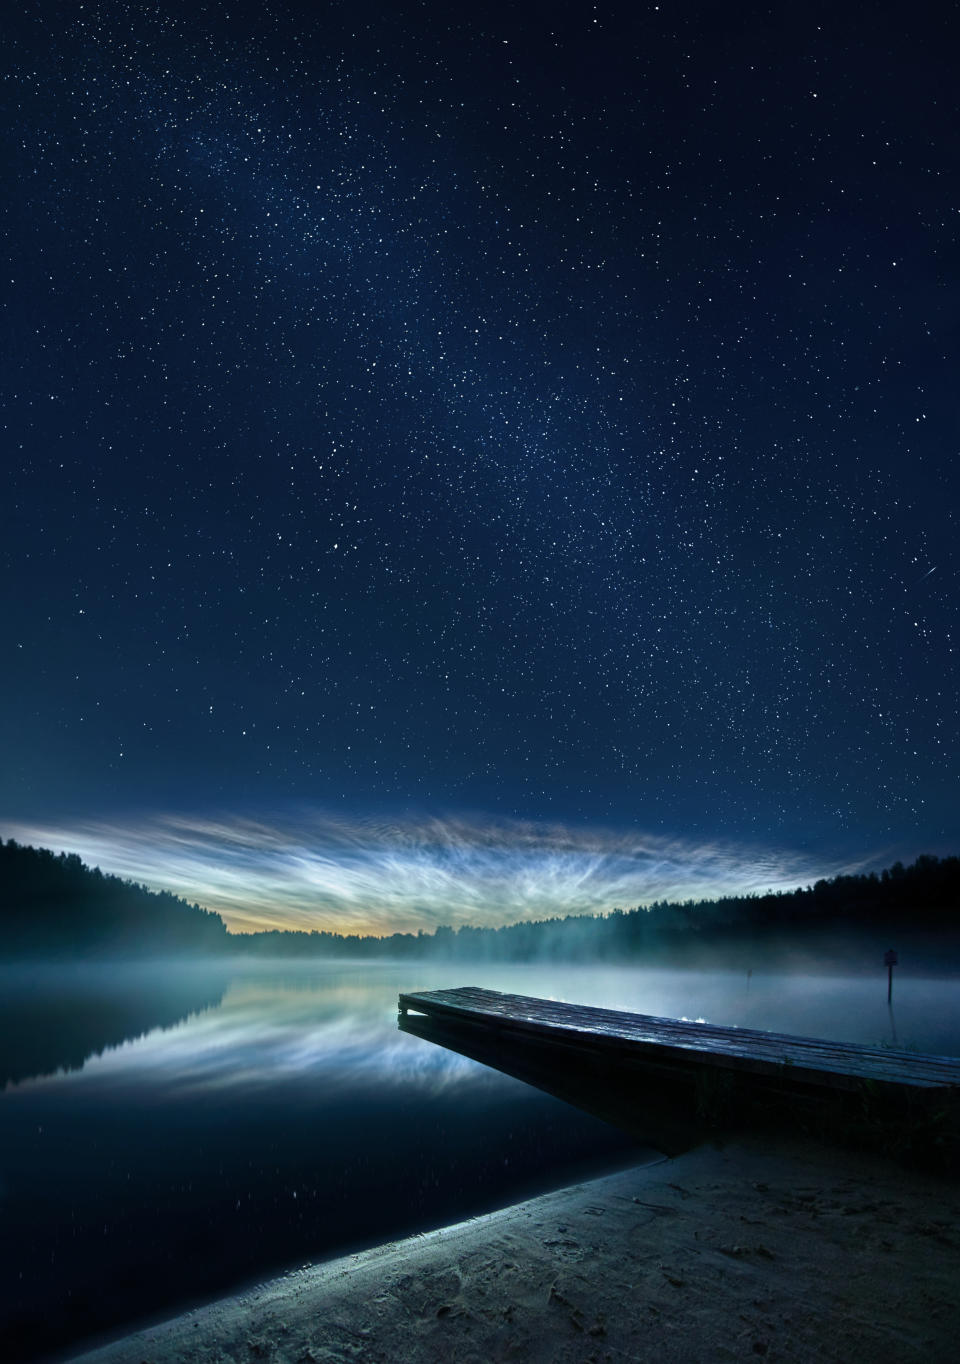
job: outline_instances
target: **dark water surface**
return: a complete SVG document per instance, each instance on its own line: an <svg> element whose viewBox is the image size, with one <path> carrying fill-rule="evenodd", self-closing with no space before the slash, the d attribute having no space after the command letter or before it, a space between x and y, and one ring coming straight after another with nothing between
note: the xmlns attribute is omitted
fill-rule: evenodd
<svg viewBox="0 0 960 1364"><path fill-rule="evenodd" d="M396 1030L397 992L466 983L617 1008L957 1054L960 1049L960 1000L954 982L905 978L897 982L896 1016L887 1010L885 980L607 968L484 966L454 981L450 967L267 965L0 970L0 1210L0 1359L25 1359L80 1345L87 1338L164 1315L289 1268L462 1218L651 1155L617 1131L506 1076Z"/></svg>

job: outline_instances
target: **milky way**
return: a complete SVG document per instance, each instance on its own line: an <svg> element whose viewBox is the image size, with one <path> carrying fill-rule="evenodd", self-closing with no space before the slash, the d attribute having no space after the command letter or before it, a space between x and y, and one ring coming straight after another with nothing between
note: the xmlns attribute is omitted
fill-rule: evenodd
<svg viewBox="0 0 960 1364"><path fill-rule="evenodd" d="M4 47L2 146L16 185L0 209L4 258L3 700L0 829L134 829L173 810L268 826L278 805L363 829L369 819L511 822L634 831L679 847L740 847L746 879L757 850L814 874L886 855L954 851L958 840L956 281L956 27L931 7L872 6L869 26L837 5L727 12L712 6L451 7L401 4L57 5L42 1L14 20ZM511 895L491 890L495 916Z"/></svg>

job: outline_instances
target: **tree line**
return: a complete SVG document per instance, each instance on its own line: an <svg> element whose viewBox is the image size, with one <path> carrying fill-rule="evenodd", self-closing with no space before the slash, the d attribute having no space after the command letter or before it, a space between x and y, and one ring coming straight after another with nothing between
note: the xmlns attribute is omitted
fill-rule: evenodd
<svg viewBox="0 0 960 1364"><path fill-rule="evenodd" d="M739 956L764 944L786 946L881 934L960 934L960 858L923 855L907 868L900 862L879 873L842 875L793 890L682 902L657 901L653 905L608 913L518 922L500 928L439 926L433 933L398 933L384 937L334 934L326 931L300 932L267 931L231 937L235 950L246 955L461 960L466 962L593 961L614 962L698 951Z"/></svg>
<svg viewBox="0 0 960 1364"><path fill-rule="evenodd" d="M87 867L78 855L19 845L12 839L0 844L0 958L165 954L225 952L229 944L226 926L218 915L165 891L155 892L142 885Z"/></svg>

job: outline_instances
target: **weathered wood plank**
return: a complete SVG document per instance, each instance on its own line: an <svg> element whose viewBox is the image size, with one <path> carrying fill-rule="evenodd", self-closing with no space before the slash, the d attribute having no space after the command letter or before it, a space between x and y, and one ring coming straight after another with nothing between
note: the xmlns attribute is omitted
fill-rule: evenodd
<svg viewBox="0 0 960 1364"><path fill-rule="evenodd" d="M855 1044L669 1019L502 993L472 986L457 989L400 994L399 1010L463 1023L506 1037L510 1032L592 1048L600 1052L670 1065L719 1068L781 1079L787 1074L794 1082L836 1088L854 1088L865 1079L886 1086L932 1090L960 1089L960 1059L910 1053L897 1053Z"/></svg>

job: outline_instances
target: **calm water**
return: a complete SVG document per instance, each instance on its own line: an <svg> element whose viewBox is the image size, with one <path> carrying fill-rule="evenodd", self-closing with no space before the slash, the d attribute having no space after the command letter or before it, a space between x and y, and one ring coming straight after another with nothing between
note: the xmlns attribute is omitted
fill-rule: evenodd
<svg viewBox="0 0 960 1364"><path fill-rule="evenodd" d="M885 978L743 975L655 969L485 966L472 971L441 966L284 966L0 972L0 1162L0 1358L25 1358L188 1305L290 1267L468 1216L648 1155L611 1128L517 1082L396 1029L397 992L462 983L676 1017L960 1054L960 992L953 981L897 976L895 1014L887 1009Z"/></svg>

